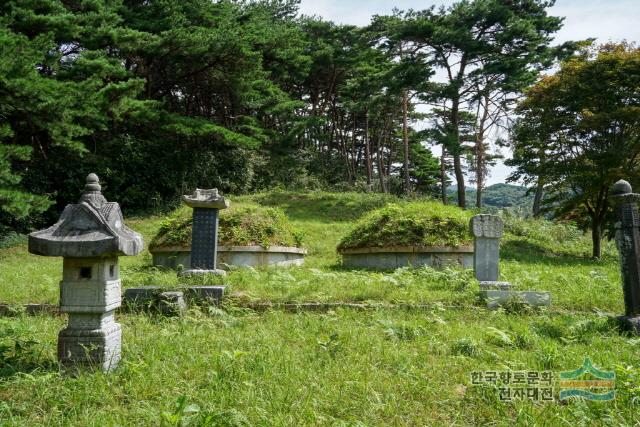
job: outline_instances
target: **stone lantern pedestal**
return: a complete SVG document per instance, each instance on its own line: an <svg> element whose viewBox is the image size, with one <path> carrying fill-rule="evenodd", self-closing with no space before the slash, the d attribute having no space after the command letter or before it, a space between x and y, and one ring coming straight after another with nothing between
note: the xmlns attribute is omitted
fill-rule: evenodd
<svg viewBox="0 0 640 427"><path fill-rule="evenodd" d="M190 268L180 273L182 275L212 274L217 275L225 275L226 272L217 268L217 242L218 220L219 210L228 208L229 204L219 193L217 189L196 189L192 195L183 195L183 202L193 209L192 236L191 251L191 263Z"/></svg>
<svg viewBox="0 0 640 427"><path fill-rule="evenodd" d="M121 300L118 255L135 255L143 250L143 241L141 236L124 226L122 214L117 203L109 202L102 196L98 178L95 174L89 174L84 192L78 204L68 205L63 212L59 221L50 228L29 234L29 252L39 255L63 257L63 276L60 285L60 311L69 314L68 326L58 334L58 357L61 363L68 366L97 365L106 371L116 368L121 356L121 327L115 320L114 312L121 304Z"/></svg>

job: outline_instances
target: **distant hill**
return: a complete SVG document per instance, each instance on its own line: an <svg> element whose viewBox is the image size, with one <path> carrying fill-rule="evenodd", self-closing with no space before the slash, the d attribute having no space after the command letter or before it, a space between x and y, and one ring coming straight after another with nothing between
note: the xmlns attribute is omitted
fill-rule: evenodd
<svg viewBox="0 0 640 427"><path fill-rule="evenodd" d="M512 207L519 207L530 211L533 202L534 194L526 195L527 189L526 187L502 183L499 183L486 187L483 193L483 204L487 207L503 208ZM476 189L468 187L466 190L467 205L471 207L475 206L476 194ZM450 186L447 191L451 201L457 201L457 186Z"/></svg>

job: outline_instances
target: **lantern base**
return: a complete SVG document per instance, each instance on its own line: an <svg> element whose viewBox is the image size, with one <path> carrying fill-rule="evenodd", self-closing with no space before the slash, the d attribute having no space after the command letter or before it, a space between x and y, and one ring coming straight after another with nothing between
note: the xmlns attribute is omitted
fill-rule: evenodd
<svg viewBox="0 0 640 427"><path fill-rule="evenodd" d="M113 322L104 327L96 329L85 329L68 327L60 332L58 338L58 358L62 365L68 367L89 366L100 366L103 371L110 371L116 368L121 358L121 339L122 333L120 324Z"/></svg>

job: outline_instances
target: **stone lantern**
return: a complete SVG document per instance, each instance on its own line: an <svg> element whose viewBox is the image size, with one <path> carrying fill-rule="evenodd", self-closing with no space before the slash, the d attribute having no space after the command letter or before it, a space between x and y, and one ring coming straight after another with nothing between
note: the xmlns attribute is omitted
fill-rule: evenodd
<svg viewBox="0 0 640 427"><path fill-rule="evenodd" d="M208 274L225 275L224 271L217 268L217 245L218 215L220 209L225 209L229 207L229 203L219 194L217 189L196 189L192 195L183 195L183 202L193 210L191 254L190 261L190 268L182 272L183 275L202 274Z"/></svg>
<svg viewBox="0 0 640 427"><path fill-rule="evenodd" d="M69 314L68 326L58 334L58 358L63 365L72 366L97 364L107 371L116 367L121 357L121 328L114 318L114 312L121 304L121 298L118 257L125 255L136 255L143 250L143 240L141 236L124 225L119 203L109 202L102 195L98 177L92 173L87 176L83 194L77 204L67 205L57 223L47 229L34 232L29 235L28 247L30 252L37 255L63 257L63 277L60 283L60 311Z"/></svg>

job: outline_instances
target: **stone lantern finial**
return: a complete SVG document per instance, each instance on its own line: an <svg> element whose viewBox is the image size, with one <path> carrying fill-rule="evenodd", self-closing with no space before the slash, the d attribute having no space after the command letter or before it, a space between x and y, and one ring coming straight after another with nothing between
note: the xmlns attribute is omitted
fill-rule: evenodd
<svg viewBox="0 0 640 427"><path fill-rule="evenodd" d="M620 195L625 194L632 193L632 188L629 182L626 181L622 179L620 180L619 180L613 185L612 190L612 194L615 195Z"/></svg>
<svg viewBox="0 0 640 427"><path fill-rule="evenodd" d="M84 191L80 199L80 202L85 202L90 204L95 207L99 208L108 202L104 197L101 192L101 187L98 176L94 173L90 173L86 178L86 182L84 187Z"/></svg>
<svg viewBox="0 0 640 427"><path fill-rule="evenodd" d="M85 192L92 191L101 191L101 187L100 185L98 176L94 173L91 173L86 176Z"/></svg>

